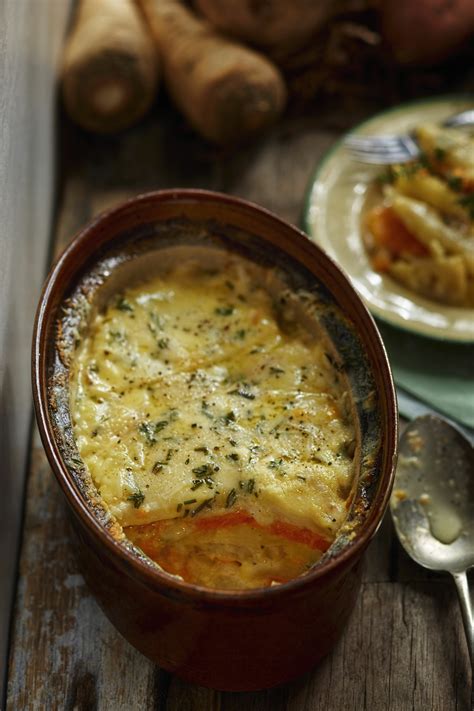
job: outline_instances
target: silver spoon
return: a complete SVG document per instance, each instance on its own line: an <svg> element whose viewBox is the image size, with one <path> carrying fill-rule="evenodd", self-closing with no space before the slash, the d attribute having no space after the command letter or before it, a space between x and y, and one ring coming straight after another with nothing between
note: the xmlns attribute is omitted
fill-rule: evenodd
<svg viewBox="0 0 474 711"><path fill-rule="evenodd" d="M453 426L444 420L432 415L425 415L414 420L407 426L400 441L399 458L390 507L396 531L403 547L414 560L425 568L448 572L453 576L458 592L471 664L472 676L474 680L474 613L468 585L466 571L474 566L474 449L468 440ZM474 681L471 687L471 709L474 711Z"/></svg>

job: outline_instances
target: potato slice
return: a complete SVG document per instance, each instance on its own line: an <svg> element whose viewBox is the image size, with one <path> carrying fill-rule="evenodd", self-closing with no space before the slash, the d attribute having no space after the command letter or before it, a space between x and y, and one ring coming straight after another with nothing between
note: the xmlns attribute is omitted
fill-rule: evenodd
<svg viewBox="0 0 474 711"><path fill-rule="evenodd" d="M460 255L456 256L442 257L438 259L423 259L415 258L409 261L398 261L393 263L390 268L390 272L395 279L410 289L428 298L455 306L468 306L468 280L465 263Z"/></svg>

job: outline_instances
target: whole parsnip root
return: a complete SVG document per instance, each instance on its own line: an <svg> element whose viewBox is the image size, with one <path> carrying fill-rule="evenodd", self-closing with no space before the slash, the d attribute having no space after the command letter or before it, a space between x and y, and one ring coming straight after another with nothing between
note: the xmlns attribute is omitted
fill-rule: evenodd
<svg viewBox="0 0 474 711"><path fill-rule="evenodd" d="M110 133L121 130L137 121L148 109L155 97L159 71L159 59L153 40L140 12L132 0L80 0L73 28L67 41L63 58L62 85L65 106L71 118L85 129L100 133Z"/></svg>
<svg viewBox="0 0 474 711"><path fill-rule="evenodd" d="M284 107L286 99L286 88L280 72L269 60L257 53L221 36L205 21L199 19L177 0L138 0L144 12L156 42L161 58L165 82L172 98L194 128L207 139L218 144L234 143L260 131L276 119Z"/></svg>

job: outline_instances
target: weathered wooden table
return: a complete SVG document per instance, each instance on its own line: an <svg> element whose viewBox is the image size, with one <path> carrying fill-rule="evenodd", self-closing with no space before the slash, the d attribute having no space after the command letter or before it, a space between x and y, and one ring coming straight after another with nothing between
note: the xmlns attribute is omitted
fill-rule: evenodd
<svg viewBox="0 0 474 711"><path fill-rule="evenodd" d="M37 436L33 437L18 585L12 628L7 704L8 711L37 710L140 710L179 711L196 710L301 711L321 709L325 711L409 711L461 711L469 706L469 663L454 586L447 577L424 572L407 558L398 544L388 515L368 551L362 588L358 603L343 637L333 652L313 673L285 687L257 693L223 693L193 686L153 666L117 633L93 600L76 566L73 547L69 539L65 507ZM350 114L313 112L311 117L287 119L258 144L229 154L206 147L180 124L173 110L159 105L143 124L115 138L90 137L64 123L59 147L60 181L54 251L60 250L83 223L103 209L137 193L152 189L193 186L224 191L254 200L295 224L299 221L306 184L322 154L345 128L368 115L374 107L366 107Z"/></svg>

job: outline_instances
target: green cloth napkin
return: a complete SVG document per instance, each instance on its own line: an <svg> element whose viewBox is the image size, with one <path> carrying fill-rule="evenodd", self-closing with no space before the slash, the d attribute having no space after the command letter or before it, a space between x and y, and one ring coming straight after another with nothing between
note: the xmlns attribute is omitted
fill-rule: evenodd
<svg viewBox="0 0 474 711"><path fill-rule="evenodd" d="M431 339L419 336L391 327L384 323L377 322L385 344L394 375L395 383L425 403L469 427L474 428L474 345L463 344ZM400 402L400 410L402 415L409 417L409 413L405 413Z"/></svg>

